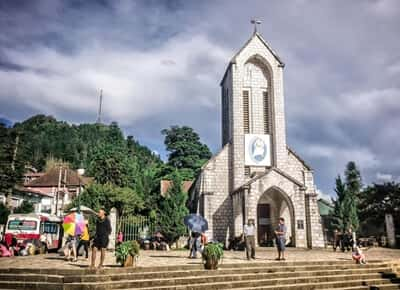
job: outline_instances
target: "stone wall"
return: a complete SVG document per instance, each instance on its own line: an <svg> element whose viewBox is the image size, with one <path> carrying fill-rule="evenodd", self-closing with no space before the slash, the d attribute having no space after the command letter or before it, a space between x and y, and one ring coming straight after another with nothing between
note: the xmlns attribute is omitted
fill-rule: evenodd
<svg viewBox="0 0 400 290"><path fill-rule="evenodd" d="M230 144L227 144L219 153L211 158L205 165L199 180L196 182L197 189L203 197L198 200L204 204L198 207L202 206L204 210L204 216L208 221L209 229L206 233L209 240L217 240L223 242L227 240L230 235L232 220L232 200L229 194L229 158Z"/></svg>

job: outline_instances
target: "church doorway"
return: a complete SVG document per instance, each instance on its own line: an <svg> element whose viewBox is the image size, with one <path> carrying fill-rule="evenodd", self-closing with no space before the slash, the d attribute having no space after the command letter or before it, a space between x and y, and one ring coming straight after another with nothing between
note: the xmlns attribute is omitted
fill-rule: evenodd
<svg viewBox="0 0 400 290"><path fill-rule="evenodd" d="M263 247L270 246L274 246L274 230L277 226L280 217L284 217L287 230L286 240L288 245L295 246L294 236L294 213L292 204L288 196L280 190L274 187L272 187L262 194L257 205L257 239L258 245Z"/></svg>
<svg viewBox="0 0 400 290"><path fill-rule="evenodd" d="M259 246L270 246L272 242L271 238L272 234L272 228L270 220L271 220L270 211L270 204L258 204L257 209L257 220L258 242Z"/></svg>

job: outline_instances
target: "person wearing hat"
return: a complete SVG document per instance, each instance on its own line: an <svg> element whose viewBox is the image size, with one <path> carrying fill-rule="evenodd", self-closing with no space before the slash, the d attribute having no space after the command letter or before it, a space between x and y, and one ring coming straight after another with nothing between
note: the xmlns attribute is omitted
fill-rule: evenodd
<svg viewBox="0 0 400 290"><path fill-rule="evenodd" d="M244 229L243 234L245 239L246 247L246 252L247 258L248 260L253 259L255 259L255 230L254 219L248 219L248 223L244 225Z"/></svg>

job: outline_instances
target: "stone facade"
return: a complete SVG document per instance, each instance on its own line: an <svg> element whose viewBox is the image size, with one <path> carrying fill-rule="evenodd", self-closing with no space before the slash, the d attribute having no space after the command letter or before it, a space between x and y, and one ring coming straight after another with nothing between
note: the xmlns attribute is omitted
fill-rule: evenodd
<svg viewBox="0 0 400 290"><path fill-rule="evenodd" d="M202 215L209 221L209 231L206 233L210 239L225 242L229 239L242 233L244 221L252 217L259 228L257 232L257 242L266 244L272 240L272 232L280 216L285 217L288 230L287 236L291 243L297 247L322 247L324 243L312 171L308 165L293 151L286 144L283 81L283 62L258 33L254 33L245 45L231 60L221 83L222 105L222 150L205 164L190 193L191 210ZM245 134L266 134L270 136L271 143L270 166L245 166Z"/></svg>

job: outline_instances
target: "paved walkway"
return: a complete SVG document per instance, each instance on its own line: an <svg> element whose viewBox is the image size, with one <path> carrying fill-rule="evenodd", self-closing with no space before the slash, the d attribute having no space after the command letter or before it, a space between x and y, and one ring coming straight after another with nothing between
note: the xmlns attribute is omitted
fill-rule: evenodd
<svg viewBox="0 0 400 290"><path fill-rule="evenodd" d="M39 267L48 268L62 268L68 269L84 268L90 263L80 256L78 262L74 263L64 261L62 257L54 253L52 254L21 257L0 258L0 268L9 268L13 267L24 268L35 268ZM138 266L148 267L155 266L185 265L201 264L201 259L187 259L188 251L184 250L162 251L146 251L142 250L138 262ZM311 250L303 249L289 248L287 251L287 261L307 261L330 260L351 260L351 253L333 252L332 249L315 249ZM400 259L400 250L396 250L383 248L371 248L364 251L368 260L387 260ZM241 251L226 251L224 255L223 263L229 264L234 263L249 263L245 258L245 252ZM272 248L259 248L256 252L256 262L273 262L276 257L276 251ZM116 265L114 253L107 252L105 267L112 267Z"/></svg>

